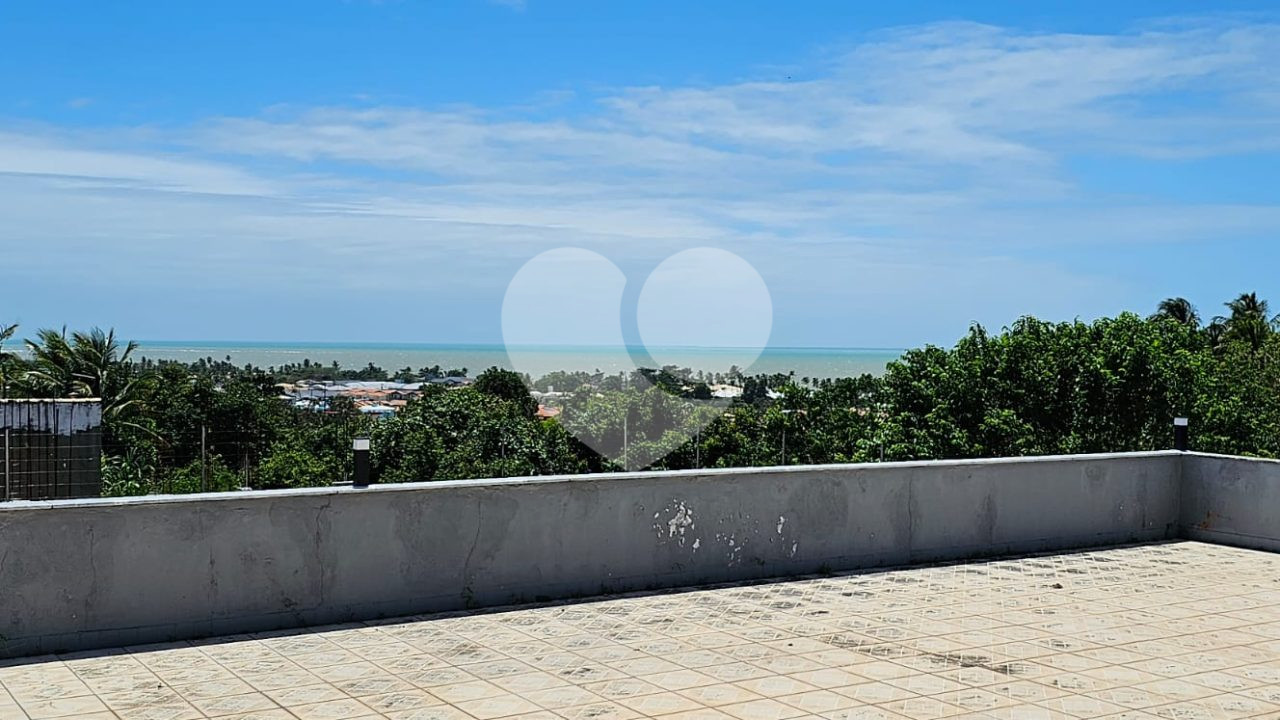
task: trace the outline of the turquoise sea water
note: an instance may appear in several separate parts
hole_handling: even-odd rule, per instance
[[[473,375],[491,366],[520,370],[536,378],[556,370],[602,371],[610,374],[640,366],[654,367],[659,364],[646,357],[643,350],[633,349],[630,353],[614,348],[558,346],[523,346],[510,353],[502,345],[435,344],[363,344],[142,341],[136,356],[192,362],[202,358],[229,359],[237,365],[251,364],[264,368],[310,360],[327,366],[335,361],[344,368],[360,368],[372,363],[391,372],[408,366],[416,369],[437,365],[446,368],[465,368]],[[883,373],[887,363],[901,355],[901,349],[766,348],[748,369],[750,373],[795,372],[796,377],[826,378]],[[725,372],[742,357],[743,350],[728,348],[660,348],[651,350],[665,363],[711,372]],[[513,367],[512,356],[518,358],[518,367]]]

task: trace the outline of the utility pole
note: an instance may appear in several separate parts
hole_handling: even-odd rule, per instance
[[[208,488],[207,444],[207,426],[202,423],[201,430],[201,492],[207,492]]]
[[[787,465],[788,463],[786,448],[787,417],[791,414],[798,412],[803,413],[803,410],[787,409],[783,409],[782,412],[783,416],[782,439],[782,465]]]

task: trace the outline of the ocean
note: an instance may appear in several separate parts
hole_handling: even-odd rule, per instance
[[[522,346],[509,353],[503,345],[446,344],[298,343],[140,341],[135,357],[193,362],[202,358],[229,359],[237,365],[251,364],[265,369],[306,360],[328,366],[336,361],[342,368],[360,368],[372,363],[390,372],[407,367],[417,369],[438,365],[444,369],[465,368],[473,376],[492,365],[529,374],[535,379],[554,371],[601,371],[611,375],[638,366],[654,367],[666,363],[708,372],[727,372],[733,364],[742,365],[743,350],[731,348],[650,348],[652,356],[662,359],[660,363],[646,358],[643,350],[634,349],[629,353],[612,348],[561,346]],[[900,349],[796,348],[766,348],[747,369],[748,374],[794,372],[796,377],[829,378],[883,373],[887,363],[901,356]]]

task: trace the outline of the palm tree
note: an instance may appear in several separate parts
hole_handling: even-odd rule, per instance
[[[64,327],[61,332],[46,328],[37,331],[36,339],[25,341],[31,358],[31,368],[21,377],[21,383],[31,395],[57,398],[66,397],[91,397],[92,393],[85,382],[77,377],[73,350]]]
[[[27,345],[32,358],[32,368],[22,376],[22,383],[32,394],[50,397],[101,398],[104,418],[114,418],[133,403],[134,378],[131,356],[138,346],[133,341],[121,346],[112,330],[106,331],[96,328],[86,333],[77,332],[68,337],[65,328],[61,332],[46,328],[39,331],[35,340],[28,340]]]
[[[1231,312],[1231,319],[1237,319],[1243,317],[1257,318],[1271,323],[1275,318],[1269,318],[1269,305],[1267,301],[1258,298],[1256,291],[1242,294],[1234,300],[1225,304]]]
[[[12,338],[18,328],[17,324],[10,325],[0,325],[0,398],[7,397],[7,389],[10,379],[10,373],[9,369],[11,365],[15,364],[15,358],[9,353],[4,352],[3,348],[4,342]]]
[[[1185,298],[1175,297],[1166,299],[1160,302],[1155,312],[1150,319],[1167,318],[1194,329],[1199,327],[1201,319],[1194,305]]]
[[[131,382],[130,371],[131,356],[137,350],[137,342],[130,341],[121,348],[113,330],[104,331],[98,328],[94,328],[87,333],[73,333],[72,343],[79,373],[92,393],[100,397],[116,396]]]
[[[1211,348],[1219,348],[1226,339],[1227,331],[1226,323],[1220,318],[1215,318],[1211,323],[1204,328],[1204,332]]]
[[[1256,351],[1262,347],[1266,340],[1280,325],[1280,316],[1271,316],[1268,302],[1257,297],[1256,291],[1242,294],[1235,299],[1225,304],[1230,312],[1229,316],[1215,318],[1215,324],[1221,324],[1225,329],[1224,338],[1243,341]]]

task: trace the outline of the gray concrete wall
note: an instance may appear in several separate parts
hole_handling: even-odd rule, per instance
[[[1180,522],[1181,535],[1188,538],[1257,549],[1280,551],[1280,462],[1276,461],[1194,453],[1188,453],[1184,460]]]
[[[604,593],[1022,552],[1076,548],[1174,537],[1177,531],[1182,456],[1174,452],[1028,459],[804,467],[447,482],[353,488],[5,504],[0,511],[0,654],[15,656]]]

